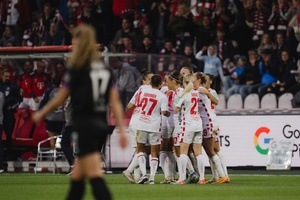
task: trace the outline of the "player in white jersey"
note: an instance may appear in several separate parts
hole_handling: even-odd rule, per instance
[[[159,89],[162,85],[162,78],[158,75],[153,75],[151,79],[151,86],[153,87],[142,92],[140,96],[141,108],[139,123],[137,129],[137,153],[139,166],[142,172],[142,176],[138,183],[141,184],[145,183],[148,179],[146,172],[146,162],[144,153],[145,151],[145,145],[148,140],[152,148],[151,149],[150,174],[150,179],[149,184],[154,184],[154,180],[155,174],[157,170],[158,164],[158,158],[159,148],[161,141],[161,114],[169,117],[168,104],[168,99]]]
[[[178,169],[179,171],[179,178],[177,184],[186,184],[186,171],[187,163],[189,158],[188,156],[189,148],[190,144],[193,144],[193,149],[197,160],[199,172],[201,172],[200,168],[203,167],[204,169],[204,162],[200,160],[202,158],[198,155],[202,155],[202,121],[200,117],[198,107],[199,101],[199,97],[198,92],[193,90],[194,84],[194,78],[192,74],[188,74],[183,79],[183,84],[185,88],[183,92],[179,96],[179,100],[175,104],[174,113],[179,113],[181,110],[181,120],[182,118],[181,127],[182,131],[180,137],[180,153]],[[202,174],[203,180],[204,178],[204,174]]]
[[[137,127],[139,122],[140,112],[141,108],[140,101],[140,96],[142,92],[143,91],[152,87],[150,85],[151,78],[154,74],[151,72],[143,72],[142,80],[142,84],[138,90],[135,93],[130,101],[127,106],[127,109],[134,109],[132,116],[129,123],[130,138],[132,148],[136,148],[137,145],[136,140]],[[137,154],[135,154],[132,160],[127,169],[123,171],[123,175],[132,183],[134,183],[140,179],[140,175],[139,177],[140,172],[138,163]],[[134,179],[132,176],[133,171],[135,172],[134,175]]]
[[[181,87],[182,81],[182,77],[179,71],[175,70],[174,72],[169,75],[166,81],[166,84],[170,90],[174,91],[173,102],[173,107],[175,106],[175,102],[178,102],[179,98],[178,94],[182,93],[184,89]],[[174,148],[175,152],[174,155],[178,166],[179,162],[180,152],[180,141],[179,137],[181,133],[181,117],[180,113],[174,113],[174,130],[172,135]],[[192,182],[198,182],[199,177],[197,173],[196,173],[192,163],[190,159],[188,159],[187,169],[188,169],[190,173],[190,177]]]
[[[164,82],[164,86],[159,90],[168,97],[168,110],[170,114],[170,117],[162,116],[162,126],[161,130],[162,136],[162,142],[160,146],[159,163],[161,168],[162,168],[164,175],[164,180],[160,183],[164,184],[168,184],[174,180],[176,165],[176,161],[174,156],[172,152],[173,143],[172,139],[172,135],[174,128],[174,120],[173,103],[174,91],[167,89],[169,88],[165,85],[168,77],[166,74]]]
[[[194,86],[199,93],[200,100],[199,109],[201,118],[203,122],[203,146],[209,158],[210,160],[211,158],[212,163],[215,167],[220,177],[216,182],[217,183],[223,183],[227,181],[227,177],[226,177],[223,169],[221,163],[219,156],[215,153],[214,149],[215,139],[217,136],[217,132],[219,128],[218,122],[217,121],[217,117],[215,113],[211,108],[211,100],[207,97],[209,93],[205,87],[207,81],[207,77],[204,73],[200,72],[196,72],[195,74],[194,72],[195,83],[194,81]],[[205,184],[204,180],[201,184]]]
[[[218,104],[218,96],[217,92],[213,89],[211,88],[214,88],[214,76],[210,74],[206,74],[208,78],[207,84],[206,85],[206,89],[207,89],[209,93],[207,93],[204,89],[203,93],[207,95],[209,95],[208,96],[212,103],[211,104],[211,108],[215,113],[215,106],[219,105]],[[221,161],[222,166],[225,174],[228,178],[228,181],[229,183],[230,179],[228,175],[227,166],[225,158],[220,148],[220,128],[218,128],[217,133],[217,137],[215,138],[215,142],[214,149],[216,153],[219,157]],[[209,181],[207,182],[213,182],[217,180],[218,180],[219,177],[217,172],[213,166],[212,171],[213,178]]]

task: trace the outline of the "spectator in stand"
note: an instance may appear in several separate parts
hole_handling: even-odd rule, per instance
[[[208,48],[208,54],[206,55],[202,55],[204,50],[207,50],[204,48],[195,55],[196,59],[205,61],[204,62],[204,68],[203,72],[206,74],[211,74],[215,76],[216,84],[216,91],[220,91],[221,87],[220,82],[221,81],[220,76],[222,75],[223,77],[222,65],[221,61],[217,56],[217,50],[215,45],[210,45]]]
[[[0,39],[0,46],[2,47],[6,47],[8,42],[13,41],[11,42],[15,42],[16,38],[15,37],[13,34],[11,26],[7,26],[9,25],[6,26],[1,38]]]
[[[261,38],[263,34],[268,32],[269,25],[267,21],[270,15],[270,9],[268,6],[268,2],[265,0],[256,0],[255,3],[255,7],[254,4],[254,0],[244,0],[243,3],[245,15],[248,24],[253,22],[253,38],[252,38],[254,46],[256,49],[258,47],[260,39]]]
[[[232,80],[233,84],[227,91],[226,93],[226,97],[227,99],[233,94],[238,94],[239,92],[240,87],[244,84],[245,84],[245,80],[242,79],[242,76],[241,76],[244,71],[246,67],[245,66],[247,62],[247,58],[244,56],[240,56],[237,60],[236,67],[231,75]]]
[[[56,136],[61,134],[63,126],[64,126],[65,119],[64,118],[63,105],[61,105],[51,112],[46,115],[45,117],[46,131],[49,137],[51,137]],[[46,104],[58,95],[60,83],[61,83],[61,80],[59,76],[54,76],[52,80],[52,86],[47,89],[44,94],[40,102],[39,109],[39,110],[43,108]],[[50,139],[50,151],[54,151],[56,147],[55,146],[56,139]]]
[[[292,0],[290,7],[287,13],[286,14],[286,20],[288,21],[288,25],[287,36],[290,46],[291,50],[292,50],[291,55],[294,57],[298,58],[299,56],[298,57],[297,47],[299,42],[295,36],[296,33],[295,28],[295,27],[299,27],[299,19],[300,5],[300,1],[298,0]]]
[[[154,54],[158,53],[157,50],[154,45],[153,42],[152,38],[149,36],[144,36],[144,38],[142,42],[142,44],[138,51],[139,53],[150,54]]]
[[[149,18],[149,23],[150,23],[152,27],[153,33],[155,40],[155,45],[157,49],[161,49],[164,47],[166,38],[170,38],[170,32],[167,27],[167,26],[169,23],[171,14],[169,10],[168,10],[164,1],[158,1],[160,2],[155,2],[152,4],[150,17]]]
[[[20,93],[20,88],[15,84],[10,81],[10,78],[11,72],[7,70],[3,70],[1,74],[2,75],[0,85],[0,92],[2,92],[3,93],[5,97],[5,101],[3,109],[3,129],[6,135],[7,147],[7,160],[11,160],[12,158],[12,135],[15,123],[15,112],[19,105],[22,101],[22,97]]]
[[[151,26],[148,24],[144,24],[142,28],[142,30],[138,35],[137,43],[139,48],[142,46],[143,41],[146,36],[152,38],[153,38],[153,35]]]
[[[277,60],[279,60],[283,57],[280,56],[282,56],[282,52],[285,51],[291,52],[291,50],[290,46],[286,40],[285,39],[283,34],[281,33],[277,33],[276,35],[274,47],[274,55],[275,55]],[[289,55],[289,57],[292,57],[292,55]]]
[[[204,15],[203,17],[202,15],[202,21],[201,25],[197,28],[196,35],[196,50],[197,52],[201,50],[203,47],[207,47],[206,48],[211,44],[212,44],[216,37],[216,31],[212,26],[210,21],[210,17],[208,15]],[[203,53],[206,54],[206,52]]]
[[[289,51],[283,50],[281,54],[281,60],[280,58],[279,68],[278,79],[276,83],[272,83],[272,84],[269,88],[268,86],[267,92],[271,92],[276,94],[278,97],[280,96],[287,91],[288,91],[289,88],[296,84],[295,75],[296,74],[291,74],[291,70],[297,70],[297,67],[295,62],[291,59],[289,53],[287,52]]]
[[[217,37],[215,41],[213,43],[216,47],[217,55],[220,59],[222,64],[228,64],[232,59],[233,61],[233,56],[235,52],[233,45],[232,46],[232,41],[226,37],[226,34],[224,30],[220,29],[218,29],[217,32]]]
[[[261,75],[258,66],[258,58],[257,51],[253,49],[248,51],[248,63],[246,64],[246,68],[242,74],[240,78],[245,80],[245,84],[240,87],[239,92],[244,100],[249,93],[250,95],[250,92],[252,88],[260,85],[261,77]]]
[[[68,26],[68,30],[65,32],[64,39],[65,39],[64,41],[64,45],[71,45],[72,43],[72,39],[75,26],[76,28],[76,23],[72,21],[70,21]]]
[[[260,53],[261,55],[261,52],[265,49],[274,49],[274,44],[272,40],[272,39],[268,33],[265,33],[261,38],[260,43],[257,49],[259,55]]]
[[[51,4],[49,3],[45,3],[43,6],[43,15],[40,22],[41,26],[44,26],[45,27],[45,31],[46,33],[50,31],[50,27],[51,21],[52,23],[55,17],[54,9],[53,8]]]
[[[33,61],[29,59],[25,61],[24,66],[24,73],[20,75],[18,79],[17,84],[20,88],[21,93],[23,98],[23,100],[19,107],[20,108],[27,108],[32,109],[32,105],[34,105],[34,100],[33,100],[31,95],[32,93],[32,79],[33,65]]]
[[[135,39],[136,41],[137,37],[136,33],[132,30],[131,23],[129,19],[124,18],[122,21],[122,27],[121,29],[117,31],[113,40],[111,43],[110,50],[112,52],[117,52],[117,47],[118,45],[122,45],[123,41],[123,39],[125,36],[129,36],[133,39],[133,44],[137,44],[136,43],[134,40]]]
[[[215,0],[215,8],[212,13],[212,23],[214,28],[217,29],[222,29],[227,36],[229,36],[229,29],[231,24],[233,20],[233,15],[232,15],[230,10],[228,10],[224,0]]]
[[[272,53],[273,53],[272,49],[263,49],[261,53],[262,59],[259,61],[258,66],[261,76],[261,83],[258,85],[250,89],[250,93],[258,93],[259,97],[261,98],[267,93],[267,89],[273,84],[277,82],[278,72],[278,67],[272,58]]]
[[[62,61],[61,61],[57,63],[55,67],[55,75],[57,75],[60,79],[62,83],[63,81],[63,80],[66,70],[65,63]]]
[[[289,8],[288,4],[286,0],[277,0],[272,2],[272,12],[268,19],[269,27],[268,29],[272,39],[275,38],[276,34],[276,33],[280,33],[283,35],[285,35],[287,30],[287,26],[288,22],[285,15],[286,15],[289,9]]]
[[[6,45],[6,47],[14,47],[15,46],[15,42],[11,41],[8,41]]]
[[[182,55],[184,50],[185,45],[189,45],[193,46],[194,42],[194,38],[196,26],[193,21],[193,15],[184,3],[178,4],[178,8],[177,15],[172,18],[169,23],[168,26],[171,31],[171,40],[174,42],[177,53]]]
[[[176,49],[173,46],[173,44],[171,40],[167,39],[166,38],[165,43],[163,50],[162,48],[159,54],[161,55],[165,55],[160,58],[158,65],[158,72],[163,78],[166,72],[168,72],[173,71],[175,68],[174,62],[175,64],[174,58],[172,58],[172,55],[176,55],[177,53]]]
[[[13,64],[12,64],[11,60],[6,59],[2,59],[0,63],[0,72],[4,70],[8,70],[10,73],[10,82],[12,83],[16,83],[16,81],[18,74],[15,69]]]
[[[125,35],[122,39],[122,43],[121,45],[117,45],[117,53],[137,53],[137,49],[133,42],[133,37],[132,39],[129,35]]]
[[[25,38],[29,37],[29,40],[32,44],[32,46],[37,46],[43,37],[45,33],[45,26],[41,25],[39,21],[40,20],[34,19],[31,23],[31,27],[25,31],[24,32],[23,39],[25,36]]]
[[[63,40],[63,36],[62,35],[56,28],[56,22],[51,22],[50,25],[50,29],[48,33],[47,31],[42,40],[46,40],[49,46],[55,45],[53,46],[62,45]]]
[[[122,62],[119,58],[115,57],[111,57],[109,61],[110,66],[112,67],[114,71],[113,70],[116,85],[119,91],[120,99],[122,103],[124,110],[137,89],[140,85],[141,81],[141,76],[138,70],[134,67],[125,62]]]
[[[203,71],[204,70],[199,68],[199,63],[197,59],[196,59],[193,51],[193,47],[189,45],[186,45],[184,49],[184,52],[183,57],[186,58],[186,62],[185,60],[181,60],[184,61],[183,66],[190,66],[193,70],[194,71],[201,71],[201,70]]]
[[[40,102],[41,99],[45,91],[49,88],[51,81],[50,75],[46,73],[45,72],[46,65],[44,61],[40,60],[41,61],[37,61],[37,70],[35,70],[32,76],[33,81],[32,85],[32,98],[34,99],[34,103],[32,106],[32,110],[38,110],[38,109]]]
[[[3,160],[4,162],[4,151],[2,139],[3,127],[3,109],[5,101],[5,97],[3,93],[0,90],[0,131],[1,135],[0,140],[0,173],[3,173],[4,172],[4,168],[3,164],[4,166]]]
[[[236,67],[235,63],[232,61],[228,62],[224,62],[222,66],[222,68],[223,76],[221,73],[220,79],[221,77],[222,85],[222,90],[223,94],[226,94],[227,90],[232,87],[233,83],[231,79],[231,75],[235,69]]]

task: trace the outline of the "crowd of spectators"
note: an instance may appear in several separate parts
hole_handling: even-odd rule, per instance
[[[34,46],[67,45],[71,44],[73,28],[80,23],[87,23],[95,28],[98,42],[108,47],[109,52],[120,53],[171,55],[180,55],[191,61],[187,64],[196,70],[212,73],[217,79],[217,90],[229,96],[234,93],[240,93],[244,96],[255,91],[262,97],[266,92],[273,92],[279,95],[285,92],[290,92],[294,93],[300,89],[292,70],[297,70],[297,62],[299,58],[300,46],[298,47],[300,36],[300,0],[112,0],[37,0],[33,1],[25,0],[2,0],[0,4],[1,11],[0,26],[0,46],[4,47],[19,46]],[[209,49],[214,49],[213,55],[210,54]]]

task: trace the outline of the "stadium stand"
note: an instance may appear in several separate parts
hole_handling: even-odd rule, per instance
[[[261,100],[261,109],[267,112],[271,112],[269,111],[274,110],[277,108],[277,99],[275,94],[271,93],[268,93],[264,95]]]
[[[236,94],[232,95],[228,98],[227,103],[227,109],[231,111],[232,112],[237,112],[241,110],[242,110],[243,106],[243,102],[242,97],[240,94]]]
[[[252,93],[254,94],[250,94],[245,98],[244,103],[244,109],[246,110],[250,110],[248,111],[252,112],[259,109],[260,107],[260,102],[258,94]]]

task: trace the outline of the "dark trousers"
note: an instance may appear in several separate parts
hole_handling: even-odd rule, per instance
[[[62,131],[62,138],[61,142],[62,150],[70,166],[73,165],[74,161],[73,147],[71,145],[71,138],[73,130],[71,126],[65,126]]]
[[[4,125],[0,124],[0,169],[3,169],[4,153],[2,140],[2,136],[3,126]]]
[[[14,111],[11,110],[7,111],[7,110],[3,112],[3,117],[4,115],[3,122],[3,128],[4,132],[6,135],[6,140],[7,154],[6,158],[9,160],[11,159],[12,153],[12,136],[14,128],[15,122],[15,120]]]

